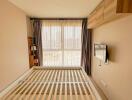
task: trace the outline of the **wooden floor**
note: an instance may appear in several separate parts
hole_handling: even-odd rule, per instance
[[[29,74],[22,80],[10,91],[5,95],[4,95],[2,99],[5,100],[92,100],[91,97],[91,95],[89,91],[89,86],[88,81],[86,76],[83,72],[81,68],[71,68],[65,69],[55,68],[57,69],[49,68],[34,68],[30,74]]]

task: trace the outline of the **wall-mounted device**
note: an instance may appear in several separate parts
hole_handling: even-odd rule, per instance
[[[104,63],[108,63],[108,54],[107,45],[105,44],[94,44],[94,56]],[[101,65],[100,64],[100,66],[101,66]]]

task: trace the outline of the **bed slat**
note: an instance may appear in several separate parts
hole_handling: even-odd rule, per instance
[[[57,69],[51,68],[34,68],[32,72],[26,77],[17,84],[15,88],[14,88],[5,95],[3,96],[3,100],[41,100],[92,100],[90,94],[88,86],[89,86],[88,82],[84,74],[83,73],[81,68],[55,68]]]

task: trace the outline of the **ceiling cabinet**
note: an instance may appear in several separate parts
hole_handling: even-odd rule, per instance
[[[96,18],[98,26],[103,20],[104,18],[103,10],[104,12],[104,2],[102,2],[96,9]]]
[[[116,0],[105,0],[104,3],[104,20],[108,20],[116,16]]]
[[[97,21],[96,18],[97,20],[96,15],[96,10],[94,10],[90,15],[88,18],[88,27],[91,28],[96,26],[97,25]]]
[[[132,0],[117,0],[117,13],[132,13]]]
[[[121,7],[124,7],[123,5],[120,5],[123,3],[120,3],[121,0],[103,0],[96,8],[88,17],[88,28],[95,28],[101,25],[102,24],[107,23],[105,22],[109,22],[113,20],[114,20],[123,16],[125,16],[128,14],[124,14],[125,10],[123,8],[121,11]],[[130,12],[132,11],[127,9],[127,13],[132,13]],[[130,1],[128,0],[124,0],[123,1]],[[128,4],[132,6],[132,2],[131,4]],[[132,9],[130,6],[129,9]],[[125,8],[126,7],[127,7],[126,5]]]

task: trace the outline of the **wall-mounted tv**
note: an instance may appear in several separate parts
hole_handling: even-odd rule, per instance
[[[99,59],[105,63],[107,63],[108,59],[108,56],[107,45],[103,44],[94,44],[94,56]]]

